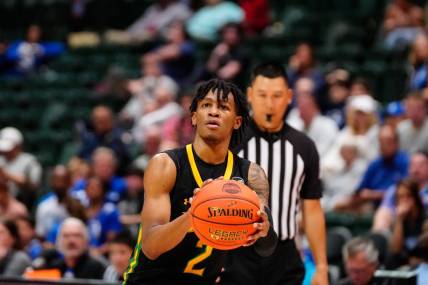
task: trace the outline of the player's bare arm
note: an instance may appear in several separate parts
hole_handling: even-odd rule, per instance
[[[147,257],[153,260],[165,252],[170,250],[182,241],[191,225],[188,212],[185,213],[172,221],[170,221],[171,211],[170,197],[169,194],[173,187],[176,179],[176,168],[174,163],[168,155],[163,153],[155,156],[151,159],[146,169],[144,180],[145,198],[141,216],[142,244],[142,250]]]
[[[268,205],[269,189],[269,184],[265,173],[263,169],[258,165],[254,163],[251,163],[249,168],[248,175],[248,186],[256,192],[260,199],[263,205]]]
[[[248,237],[248,243],[245,245],[248,246],[254,244],[259,238],[267,236],[270,228],[270,224],[268,216],[265,211],[265,205],[267,205],[269,194],[269,186],[267,178],[263,169],[258,165],[254,163],[251,163],[249,168],[248,175],[248,186],[256,192],[260,199],[261,203],[260,213],[261,222],[253,224],[257,231],[256,233]]]

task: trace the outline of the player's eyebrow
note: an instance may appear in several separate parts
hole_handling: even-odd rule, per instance
[[[204,101],[218,101],[210,97],[207,96],[205,97],[201,100],[201,102]]]

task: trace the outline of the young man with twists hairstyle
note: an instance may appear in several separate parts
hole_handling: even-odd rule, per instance
[[[239,177],[259,195],[262,205],[260,212],[260,221],[255,223],[256,233],[248,237],[247,246],[254,244],[256,249],[262,253],[270,253],[275,246],[275,236],[273,230],[269,231],[270,224],[263,205],[266,205],[269,190],[265,174],[259,166],[235,155],[228,149],[236,146],[243,135],[241,126],[247,124],[249,118],[245,98],[236,86],[221,80],[214,79],[200,84],[190,107],[192,123],[196,130],[194,141],[185,147],[164,152],[152,157],[146,169],[144,179],[145,197],[138,240],[127,271],[124,275],[124,284],[128,285],[141,284],[145,285],[150,284],[199,285],[214,284],[222,269],[227,251],[217,250],[201,243],[191,229],[189,202],[194,194],[194,189],[201,187],[213,179]]]

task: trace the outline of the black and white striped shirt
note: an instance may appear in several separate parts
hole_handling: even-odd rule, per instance
[[[268,133],[260,131],[252,120],[246,134],[246,136],[243,142],[236,151],[242,157],[258,164],[264,169],[268,178],[270,187],[269,206],[272,212],[273,226],[278,235],[281,240],[292,239],[295,237],[297,229],[296,215],[299,209],[299,198],[306,199],[319,199],[321,196],[321,184],[319,178],[319,158],[314,142],[304,134],[285,124],[282,130],[276,133]]]

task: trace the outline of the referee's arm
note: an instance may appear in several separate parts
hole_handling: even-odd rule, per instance
[[[309,242],[312,253],[314,255],[316,266],[316,273],[312,284],[328,284],[328,268],[326,254],[326,236],[325,221],[324,214],[321,207],[319,199],[303,199],[303,220],[305,232]]]
[[[324,213],[321,206],[320,201],[322,194],[322,189],[319,177],[319,157],[315,146],[312,142],[306,152],[307,168],[305,174],[306,176],[301,190],[303,222],[305,233],[308,239],[312,253],[314,257],[316,265],[316,271],[311,284],[314,285],[328,285],[328,267],[326,253],[326,230]]]

